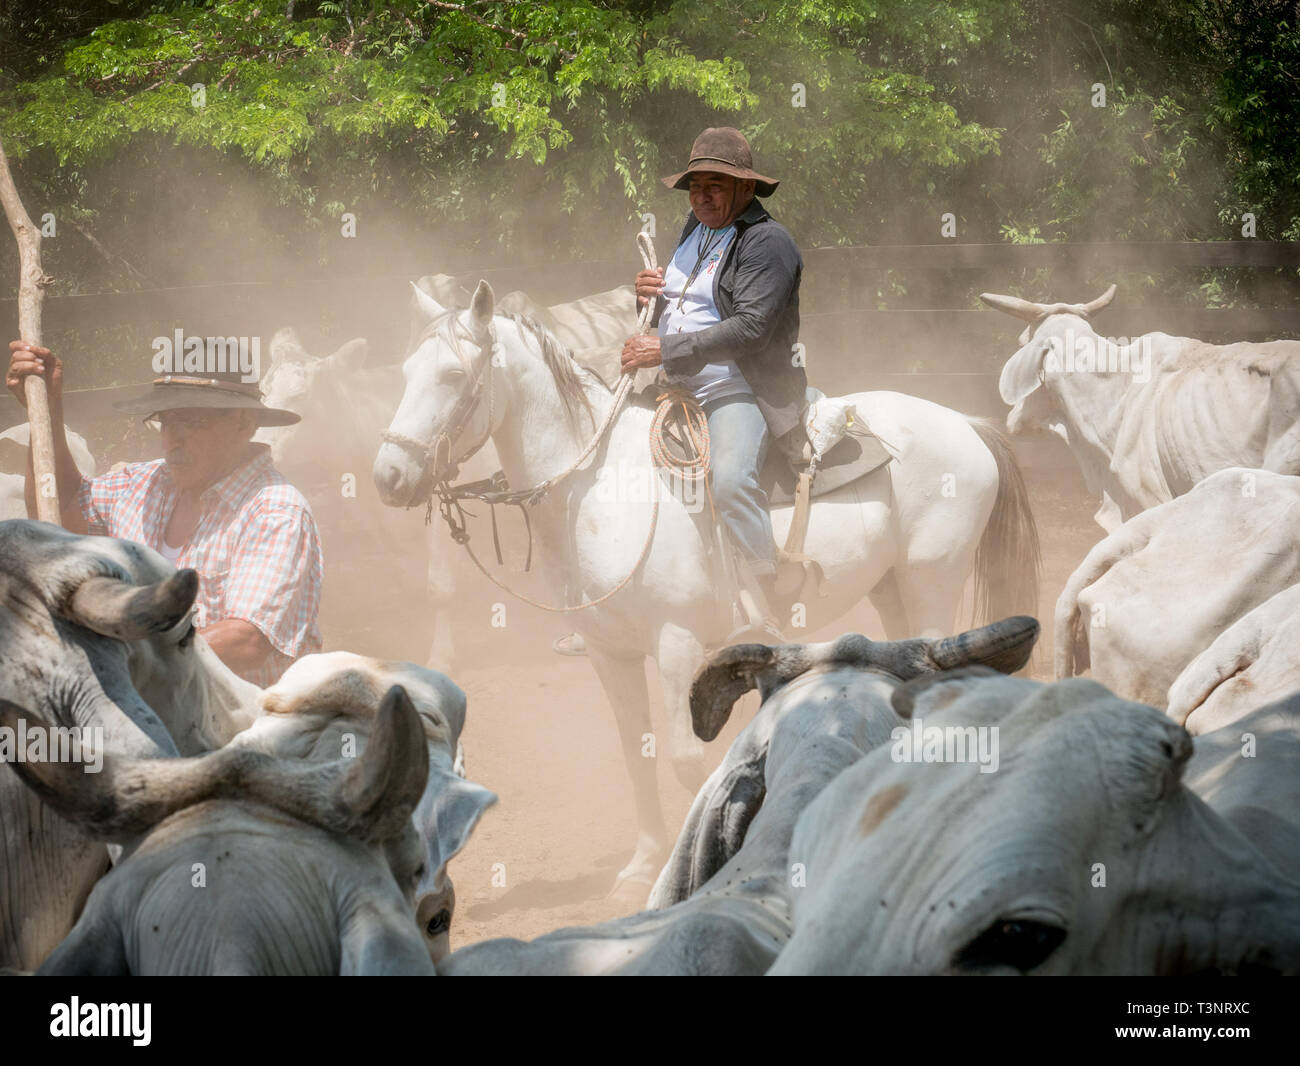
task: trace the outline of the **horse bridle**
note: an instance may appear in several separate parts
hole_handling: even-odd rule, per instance
[[[493,392],[491,385],[491,366],[499,348],[494,324],[490,320],[483,338],[466,331],[470,341],[477,344],[486,355],[477,371],[461,347],[457,331],[460,316],[455,312],[449,312],[448,339],[453,352],[471,379],[471,385],[457,400],[441,429],[430,443],[387,430],[380,433],[381,441],[399,446],[413,455],[425,470],[437,470],[438,457],[445,452],[447,465],[438,481],[449,481],[455,477],[461,464],[474,456],[490,439],[492,430]],[[480,440],[458,457],[452,457],[452,444],[476,411],[485,386],[488,394],[488,415],[484,434]]]

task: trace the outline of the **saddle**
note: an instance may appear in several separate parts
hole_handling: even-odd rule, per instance
[[[821,458],[811,482],[809,500],[828,494],[872,473],[894,458],[878,437],[864,423],[858,422],[853,432],[845,435]],[[760,485],[767,494],[770,508],[795,503],[800,473],[808,468],[806,461],[796,466],[779,447],[770,447],[759,476]],[[661,384],[653,382],[633,394],[632,403],[653,410],[663,389]],[[680,459],[690,458],[687,446],[681,439],[670,433],[664,437],[669,450]]]
[[[785,544],[778,551],[778,587],[793,595],[814,590],[821,595],[824,576],[818,562],[803,551],[813,499],[832,492],[869,475],[889,462],[893,457],[879,438],[859,421],[856,428],[842,436],[811,468],[812,444],[805,443],[801,461],[790,456],[780,447],[770,447],[759,477],[760,485],[767,494],[770,507],[794,503],[794,512]],[[667,449],[681,459],[690,459],[690,453],[687,443],[670,431],[663,434]],[[653,408],[663,389],[662,384],[656,383],[634,394],[634,402]],[[719,528],[723,549],[730,557],[722,566],[734,576],[740,571],[731,539]],[[810,389],[809,401],[824,397]]]
[[[810,500],[829,493],[868,475],[886,464],[893,458],[876,435],[867,428],[841,438],[820,461],[810,487]],[[759,475],[760,485],[767,494],[770,506],[779,506],[795,502],[800,472],[780,449],[771,447]]]

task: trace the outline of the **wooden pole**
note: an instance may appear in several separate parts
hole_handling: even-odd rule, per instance
[[[42,310],[44,290],[52,280],[42,269],[40,259],[41,232],[32,222],[22,203],[12,177],[4,149],[0,143],[0,201],[17,242],[20,260],[20,279],[18,297],[19,338],[36,346],[42,346]],[[37,375],[29,375],[24,380],[30,435],[30,445],[36,480],[35,488],[38,517],[44,521],[60,524],[61,515],[56,478],[52,424],[45,379]]]

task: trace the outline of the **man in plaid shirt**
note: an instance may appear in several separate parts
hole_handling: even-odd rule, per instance
[[[69,451],[63,429],[61,362],[45,349],[14,340],[6,385],[24,404],[23,377],[34,372],[46,377],[55,436],[56,471],[63,525],[69,530],[136,541],[157,551],[179,568],[193,568],[199,575],[195,625],[219,657],[238,675],[263,687],[274,683],[296,658],[321,649],[318,616],[323,560],[316,528],[306,499],[273,468],[268,446],[250,441],[259,425],[286,425],[299,420],[295,413],[264,407],[256,385],[243,383],[236,372],[189,377],[175,374],[157,380],[143,396],[116,406],[141,415],[160,432],[163,459],[127,465],[119,471],[91,479],[82,478]],[[26,488],[28,514],[35,516],[35,485],[30,456]]]

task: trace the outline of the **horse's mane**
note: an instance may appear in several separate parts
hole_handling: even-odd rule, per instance
[[[585,411],[594,430],[595,416],[586,392],[586,383],[598,384],[603,391],[608,392],[608,388],[599,377],[575,361],[569,348],[559,341],[548,327],[533,317],[520,313],[508,315],[522,331],[531,332],[541,347],[543,362],[552,375],[571,422],[576,427],[579,408]]]
[[[595,415],[587,394],[587,386],[593,386],[608,394],[611,390],[599,376],[576,361],[568,347],[562,343],[546,325],[533,316],[523,312],[509,312],[497,310],[494,317],[506,318],[514,322],[521,332],[531,334],[540,347],[543,362],[551,374],[571,424],[577,429],[579,412],[584,410],[594,430]],[[428,322],[411,343],[411,352],[436,332],[449,316],[462,314],[465,308],[454,308]]]

